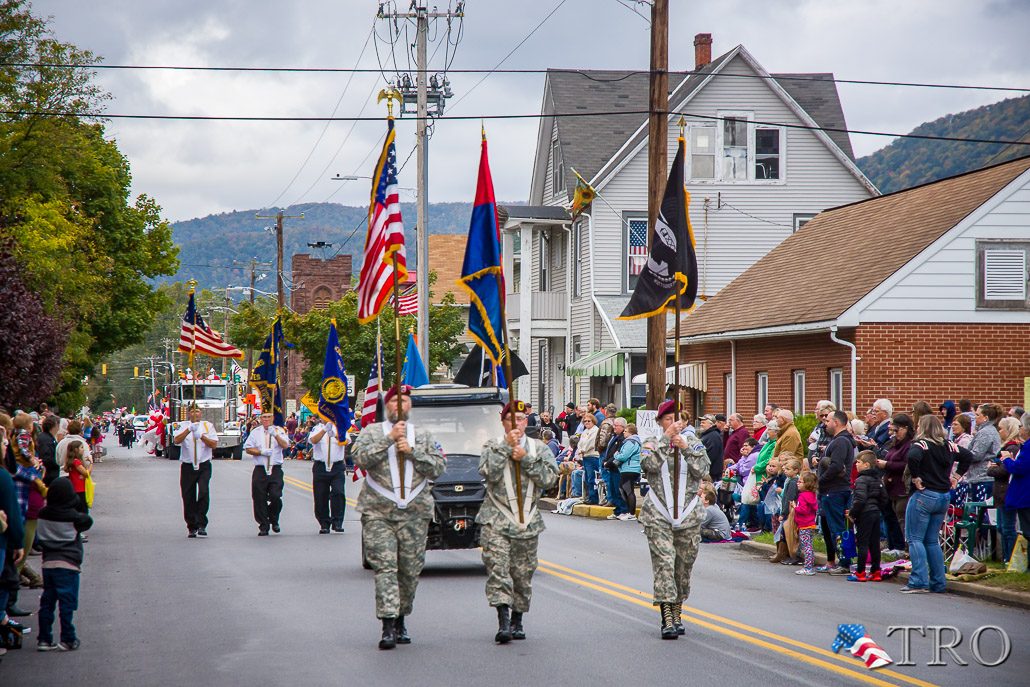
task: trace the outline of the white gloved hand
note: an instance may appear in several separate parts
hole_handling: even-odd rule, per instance
[[[191,433],[200,436],[203,432],[203,427],[202,423],[192,423],[190,429]]]
[[[261,450],[261,455],[265,457],[270,457],[274,454],[271,448],[266,448]]]

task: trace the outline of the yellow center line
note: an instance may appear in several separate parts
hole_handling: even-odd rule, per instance
[[[285,482],[309,492],[313,493],[313,489],[311,485],[303,481],[288,475],[284,475],[284,480]],[[350,498],[346,498],[346,504],[354,508],[357,505],[356,500]]]
[[[658,611],[651,601],[651,594],[602,578],[545,560],[540,560],[540,570],[546,573],[653,610]],[[856,659],[787,637],[691,607],[684,606],[683,611],[755,634],[854,666]],[[749,642],[791,655],[795,653],[783,648],[725,628],[721,628],[698,618],[684,617],[688,621]],[[797,654],[803,659],[815,665],[833,668],[835,673],[844,670],[846,674],[868,681],[870,675],[827,663],[819,659]],[[934,684],[893,671],[880,669],[876,674],[887,676],[920,687],[935,687]],[[622,590],[634,596],[614,591],[606,587]],[[879,681],[871,684],[892,684]]]

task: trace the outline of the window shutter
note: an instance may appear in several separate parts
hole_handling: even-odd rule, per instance
[[[1013,301],[1026,299],[1027,270],[1026,265],[1026,253],[1022,250],[1011,250],[989,249],[984,251],[984,300],[989,301]]]

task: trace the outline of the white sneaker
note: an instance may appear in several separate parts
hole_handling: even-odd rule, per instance
[[[620,519],[620,516],[618,516],[613,513],[608,515],[606,518],[608,520],[615,520]]]
[[[627,513],[626,516],[626,520],[629,521],[635,521],[639,519],[635,516],[635,515]]]
[[[628,521],[632,516],[628,513],[624,513],[617,516],[617,519],[621,521]]]

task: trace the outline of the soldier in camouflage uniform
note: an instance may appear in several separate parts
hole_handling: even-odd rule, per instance
[[[528,420],[524,401],[514,401],[504,407],[501,418],[505,436],[487,442],[480,453],[479,472],[486,480],[487,496],[475,520],[481,526],[480,540],[484,564],[487,569],[486,593],[490,606],[497,608],[499,628],[494,640],[504,645],[513,639],[525,639],[523,616],[530,608],[532,577],[537,567],[537,549],[539,534],[546,528],[535,502],[557,479],[557,466],[552,453],[541,441],[524,436]],[[515,473],[518,469],[521,479],[522,506],[520,519]],[[514,411],[515,425],[512,429],[510,411]]]
[[[681,620],[682,601],[689,596],[690,576],[700,543],[700,525],[705,512],[704,504],[698,497],[701,478],[708,473],[710,462],[703,444],[686,423],[676,421],[674,401],[668,400],[659,406],[658,421],[664,432],[660,438],[645,442],[640,465],[650,487],[639,517],[648,541],[654,577],[654,603],[660,607],[662,617],[661,638],[676,639],[685,632]],[[680,466],[678,498],[674,499],[673,485],[674,447],[679,447]]]
[[[446,461],[440,446],[428,431],[398,419],[407,418],[411,408],[410,387],[402,386],[399,396],[392,387],[386,396],[388,422],[371,424],[362,430],[354,445],[354,462],[368,473],[357,501],[357,510],[362,513],[362,544],[364,555],[374,572],[377,616],[382,620],[382,636],[379,649],[389,649],[411,642],[405,626],[405,619],[411,612],[419,575],[423,568],[428,525],[433,516],[434,504],[428,482],[443,473]]]

